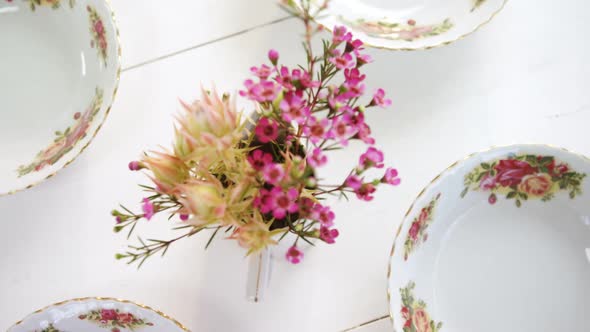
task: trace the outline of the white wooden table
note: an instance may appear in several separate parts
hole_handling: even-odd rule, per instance
[[[202,250],[208,238],[203,235],[172,247],[165,259],[155,258],[139,269],[114,260],[114,253],[125,248],[125,236],[113,234],[109,212],[119,201],[137,207],[140,194],[136,184],[145,180],[141,174],[127,172],[127,161],[138,157],[141,151],[171,141],[171,115],[178,111],[178,98],[190,100],[198,95],[199,84],[215,82],[220,90],[237,91],[249,73],[249,67],[264,62],[268,48],[276,48],[288,64],[303,62],[298,39],[302,30],[299,22],[285,17],[272,0],[166,0],[112,0],[120,31],[123,54],[123,69],[119,92],[108,121],[87,151],[59,175],[33,189],[0,199],[2,230],[0,234],[0,328],[6,328],[34,310],[64,299],[87,296],[107,296],[129,299],[156,307],[188,326],[193,331],[295,331],[393,331],[387,316],[386,269],[395,230],[419,190],[448,165],[472,152],[496,145],[515,143],[549,143],[590,155],[590,145],[587,134],[590,121],[590,49],[588,45],[590,6],[587,1],[511,0],[501,14],[479,32],[449,46],[428,51],[410,52],[370,51],[376,62],[366,67],[369,89],[385,88],[395,103],[391,109],[371,112],[368,119],[388,161],[399,169],[403,178],[401,187],[382,190],[373,202],[334,203],[341,235],[335,246],[321,246],[307,252],[304,262],[297,267],[281,261],[274,268],[270,286],[263,302],[255,304],[245,301],[246,265],[242,250],[232,241],[217,240],[207,252]],[[158,219],[142,229],[142,233],[167,237],[168,222]],[[338,164],[355,162],[347,156],[339,156]]]

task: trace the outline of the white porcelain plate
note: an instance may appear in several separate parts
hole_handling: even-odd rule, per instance
[[[145,306],[122,300],[103,298],[85,298],[71,300],[58,303],[37,311],[7,330],[10,332],[126,332],[130,331],[163,332],[188,331],[189,330],[176,321],[162,313]]]
[[[508,331],[529,332],[590,331],[590,178],[590,160],[565,150],[539,145],[517,145],[475,154],[447,169],[425,189],[408,212],[399,231],[393,248],[389,272],[389,291],[390,313],[397,332],[489,332]]]
[[[331,0],[327,9],[317,21],[331,30],[332,26],[345,25],[354,32],[356,37],[361,39],[365,44],[375,47],[400,50],[408,50],[425,49],[447,44],[468,35],[490,20],[497,13],[501,10],[507,0]]]
[[[2,45],[0,56],[0,187],[0,195],[14,192],[34,185],[55,173],[73,160],[88,144],[103,123],[113,101],[117,86],[120,68],[119,58],[120,54],[116,28],[111,11],[105,0],[0,0],[0,38]]]

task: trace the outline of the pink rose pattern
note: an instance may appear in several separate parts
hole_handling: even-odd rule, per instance
[[[413,220],[408,233],[406,240],[404,244],[404,260],[407,260],[410,254],[416,249],[418,245],[426,241],[428,237],[426,230],[433,220],[432,216],[437,202],[441,195],[439,192],[436,197],[432,199],[426,207],[422,208],[419,215]]]
[[[29,4],[30,10],[35,11],[37,7],[38,6],[49,6],[53,9],[57,9],[61,7],[62,0],[27,0]],[[69,6],[72,9],[75,5],[75,0],[68,0]],[[9,0],[8,2],[12,2],[13,1]]]
[[[87,135],[87,132],[94,118],[101,108],[103,100],[103,92],[101,88],[96,88],[94,98],[89,106],[84,113],[77,112],[73,116],[74,124],[63,131],[56,131],[56,137],[50,145],[38,153],[34,160],[29,164],[19,166],[17,170],[19,178],[32,172],[40,171],[47,166],[52,165],[59,161],[62,157],[73,149],[75,145]]]
[[[367,21],[363,19],[358,19],[354,21],[340,20],[349,25],[355,30],[363,32],[370,36],[387,39],[398,40],[411,41],[428,37],[439,35],[448,31],[453,27],[453,23],[447,18],[441,23],[429,25],[417,25],[416,21],[412,19],[409,20],[405,23],[393,23],[385,21]]]
[[[42,330],[39,331],[41,332],[61,332],[61,331],[57,329],[52,325],[54,324],[48,324],[50,325]],[[36,332],[38,330],[34,331]]]
[[[567,191],[571,200],[582,193],[581,184],[587,174],[574,171],[567,163],[559,162],[552,156],[547,156],[527,154],[512,156],[508,158],[480,164],[471,172],[465,176],[465,188],[461,194],[462,198],[470,191],[476,191],[489,192],[488,200],[489,204],[496,204],[498,195],[502,195],[509,199],[513,199],[517,207],[521,206],[523,201],[530,199],[540,199],[545,202],[551,200],[558,191]]]
[[[105,27],[102,19],[99,15],[95,8],[91,6],[86,6],[88,13],[89,11],[90,27],[90,33],[92,37],[91,43],[91,47],[96,48],[98,52],[99,57],[103,62],[106,68],[107,64],[107,53],[108,43],[107,41]]]
[[[437,332],[441,330],[442,326],[442,322],[437,323],[433,320],[431,318],[428,312],[426,303],[422,300],[416,299],[413,293],[415,286],[414,282],[410,281],[406,287],[400,289],[402,307],[400,311],[403,323],[403,332]]]
[[[138,317],[135,317],[132,313],[122,312],[118,309],[102,309],[98,310],[94,310],[86,314],[78,315],[79,320],[85,320],[99,324],[103,328],[110,328],[110,332],[121,332],[121,328],[133,330],[137,328],[149,326],[154,326],[154,324]]]

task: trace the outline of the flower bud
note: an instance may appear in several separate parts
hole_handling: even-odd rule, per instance
[[[272,49],[268,52],[268,57],[272,64],[276,66],[279,58],[279,54],[276,50]]]

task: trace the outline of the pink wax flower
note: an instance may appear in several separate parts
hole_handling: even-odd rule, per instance
[[[361,82],[365,79],[366,75],[362,74],[360,74],[360,71],[356,68],[352,68],[354,69],[345,69],[344,72],[345,81],[350,84],[355,85],[359,84]]]
[[[240,95],[252,100],[259,102],[263,102],[272,101],[276,98],[279,92],[280,88],[274,82],[270,81],[261,81],[260,83],[256,83],[248,78],[244,83],[246,90],[240,91]]]
[[[335,238],[339,237],[339,231],[336,229],[329,229],[329,228],[325,226],[321,226],[320,229],[320,238],[325,242],[329,244],[334,244],[335,242]]]
[[[297,198],[299,195],[298,191],[294,188],[290,188],[285,192],[281,187],[275,187],[270,191],[270,195],[272,199],[272,203],[273,215],[276,219],[282,219],[286,217],[287,213],[294,213],[298,211],[298,206],[296,202]]]
[[[297,264],[301,262],[302,261],[304,256],[303,252],[298,249],[294,244],[293,246],[288,249],[286,253],[286,260],[293,264]]]
[[[367,124],[363,123],[357,127],[357,134],[356,136],[365,143],[371,145],[375,144],[375,139],[369,135],[372,133],[370,128]]]
[[[292,77],[289,68],[285,66],[281,66],[280,71],[279,69],[279,74],[275,76],[275,80],[285,89],[289,90],[293,90],[294,88]]]
[[[371,56],[367,54],[361,54],[355,51],[355,53],[357,61],[357,68],[360,67],[365,64],[373,62],[373,60]]]
[[[363,50],[363,43],[361,40],[357,39],[354,40],[348,41],[346,45],[345,52],[351,53],[349,52],[354,52],[355,54],[362,50]]]
[[[385,183],[390,184],[395,186],[400,184],[401,180],[398,176],[398,172],[396,169],[392,168],[387,168],[385,174],[381,180],[382,183]]]
[[[149,220],[153,217],[154,213],[154,207],[152,203],[146,198],[144,198],[142,202],[143,202],[142,207],[143,212],[146,219]]]
[[[332,109],[340,109],[344,107],[349,107],[345,105],[349,100],[350,99],[348,95],[344,93],[339,93],[341,94],[332,94],[328,96],[328,103]]]
[[[295,121],[299,124],[303,124],[309,115],[309,108],[306,107],[303,99],[300,93],[289,92],[285,94],[285,95],[282,101],[280,102],[279,107],[283,112],[282,116],[284,120],[288,122]]]
[[[329,207],[320,205],[321,204],[315,204],[312,210],[311,217],[312,219],[317,221],[319,222],[324,226],[329,227],[333,225],[333,221],[335,217],[334,213]]]
[[[372,106],[375,105],[382,107],[387,107],[391,105],[392,103],[390,99],[386,99],[385,97],[385,93],[383,89],[378,89],[374,95],[370,105]]]
[[[246,87],[246,91],[242,90],[238,93],[242,96],[252,100],[257,100],[260,98],[261,86],[250,79],[244,81],[244,86]]]
[[[363,170],[374,167],[376,168],[380,168],[384,167],[383,161],[384,159],[383,152],[373,147],[369,147],[366,152],[361,155],[359,159],[359,169]]]
[[[253,74],[258,77],[262,80],[266,80],[271,74],[273,70],[273,69],[268,66],[263,64],[259,67],[255,67],[255,66],[250,69]]]
[[[259,193],[255,198],[253,201],[253,206],[259,209],[261,213],[262,213],[266,214],[271,212],[274,206],[273,196],[271,195],[270,191],[269,191],[265,189],[260,189]]]
[[[263,177],[266,182],[273,185],[278,185],[283,179],[285,175],[284,169],[283,168],[280,164],[270,163],[268,164],[267,164],[263,170]]]
[[[308,218],[312,215],[315,204],[313,200],[307,197],[303,197],[298,201],[299,206],[299,210],[298,212],[301,218]]]
[[[343,146],[348,146],[348,139],[356,133],[356,128],[351,125],[350,114],[345,114],[334,118],[332,123],[331,136],[339,140]]]
[[[376,188],[370,183],[364,183],[366,184],[362,184],[362,186],[356,190],[355,189],[355,193],[359,199],[366,201],[370,201],[374,198],[372,195],[376,190]]]
[[[316,88],[320,86],[320,82],[318,81],[314,81],[311,76],[307,71],[303,71],[298,79],[300,87],[300,89],[303,89]]]
[[[327,162],[327,156],[324,155],[321,148],[315,148],[309,156],[308,154],[307,160],[308,164],[312,167],[315,168],[320,167],[326,164]]]
[[[342,86],[345,90],[346,91],[342,94],[346,97],[344,98],[350,99],[360,97],[364,94],[365,88],[365,84],[360,83],[356,82],[356,84],[346,81]]]
[[[253,168],[258,171],[262,170],[270,163],[272,163],[273,159],[272,155],[270,154],[257,149],[257,150],[252,151],[248,157],[248,161]]]
[[[259,141],[263,143],[267,143],[275,140],[278,136],[278,124],[274,121],[268,118],[264,117],[259,120],[259,121],[255,129],[255,133]]]
[[[326,118],[320,119],[314,118],[316,117],[311,117],[308,122],[303,129],[305,135],[307,135],[314,144],[316,144],[321,141],[325,139],[329,138],[329,131],[330,121]]]
[[[352,39],[352,35],[349,31],[348,33],[346,27],[342,26],[335,26],[333,32],[333,37],[332,42],[335,44],[339,44],[343,42],[347,42],[351,40]]]
[[[334,64],[337,68],[342,70],[348,68],[354,68],[355,66],[355,62],[351,54],[347,53],[341,54],[340,50],[336,50],[333,52],[333,56],[329,58],[329,61]]]
[[[356,190],[360,189],[362,185],[362,181],[358,176],[354,175],[351,175],[346,179],[345,184],[346,186],[355,190]]]
[[[187,214],[180,214],[179,217],[181,221],[187,221],[189,219],[189,215]]]
[[[263,81],[259,84],[261,85],[260,100],[257,101],[273,101],[277,96],[280,89],[276,84],[271,81]]]
[[[133,171],[137,171],[145,167],[138,161],[130,161],[128,165],[129,170]]]
[[[276,50],[272,49],[268,51],[268,57],[271,63],[276,66],[279,58],[279,54]]]

